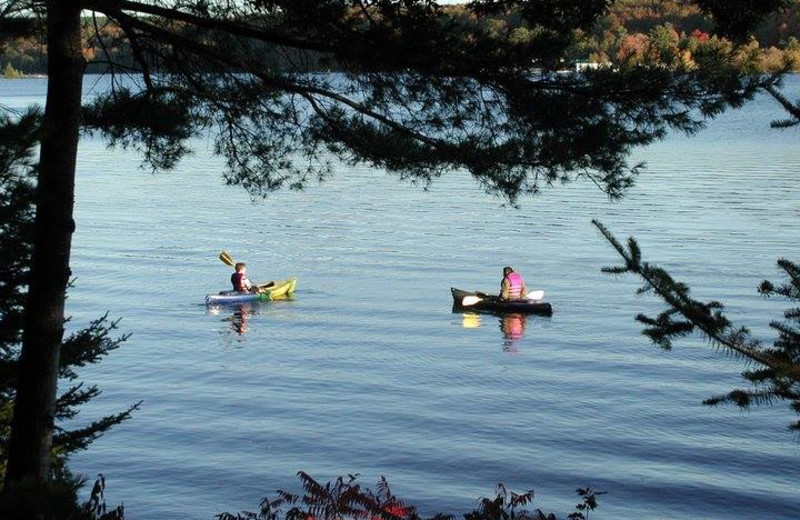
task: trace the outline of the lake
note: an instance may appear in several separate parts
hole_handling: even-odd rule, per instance
[[[141,169],[135,154],[106,149],[98,138],[81,141],[72,264],[76,282],[67,303],[71,331],[108,311],[132,337],[101,364],[81,369],[82,379],[103,389],[103,394],[82,410],[78,424],[144,400],[137,414],[72,459],[71,469],[87,476],[106,475],[108,505],[124,502],[128,519],[175,518],[209,519],[223,511],[256,510],[260,498],[279,489],[299,491],[299,469],[323,481],[354,472],[369,486],[385,474],[395,493],[427,514],[468,512],[501,481],[515,491],[536,490],[535,506],[565,516],[577,499],[574,489],[590,484],[605,492],[594,518],[796,519],[800,508],[800,443],[787,427],[796,417],[784,403],[743,412],[731,406],[708,408],[701,400],[742,386],[743,363],[710,347],[700,338],[688,338],[666,352],[650,344],[632,317],[661,309],[655,298],[635,295],[636,279],[608,277],[599,270],[619,260],[589,221],[597,217],[620,238],[638,237],[646,259],[665,266],[700,298],[724,300],[732,317],[768,343],[774,338],[767,322],[780,318],[787,303],[760,298],[755,289],[763,278],[780,279],[777,258],[800,260],[799,130],[770,130],[769,120],[783,117],[776,103],[761,97],[741,110],[727,113],[695,137],[674,136],[634,154],[649,164],[625,200],[613,203],[587,182],[558,186],[511,209],[481,191],[467,174],[453,172],[425,191],[374,169],[341,167],[333,180],[300,192],[280,192],[254,203],[242,189],[223,186],[221,161],[210,155],[211,144],[198,140],[196,154],[172,173],[154,175]],[[450,286],[496,292],[504,265],[512,265],[525,276],[529,289],[545,289],[555,315],[510,323],[495,317],[451,313]],[[224,248],[257,280],[299,277],[295,299],[236,309],[207,309],[204,295],[227,288],[231,270],[217,258]],[[45,79],[0,80],[0,104],[17,108],[44,100]],[[792,96],[800,96],[800,76],[787,81]],[[95,77],[86,79],[87,93],[99,83]]]

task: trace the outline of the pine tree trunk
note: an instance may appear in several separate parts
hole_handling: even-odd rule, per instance
[[[70,275],[69,262],[72,235],[74,231],[73,211],[76,158],[79,134],[82,82],[85,63],[82,53],[81,36],[81,0],[48,0],[47,6],[48,91],[43,123],[36,211],[34,247],[32,255],[28,298],[26,304],[19,379],[10,440],[6,484],[44,482],[48,479],[59,366],[59,352],[64,330],[64,314],[65,294]]]

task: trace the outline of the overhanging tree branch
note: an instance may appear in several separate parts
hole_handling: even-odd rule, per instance
[[[133,13],[149,15],[159,17],[165,20],[181,22],[197,27],[260,41],[301,49],[323,52],[331,52],[336,48],[330,44],[300,39],[289,38],[269,31],[262,27],[256,27],[241,21],[218,18],[208,18],[195,15],[173,8],[167,8],[154,4],[150,4],[125,0],[84,0],[84,8],[102,13],[108,16],[116,16],[125,11]]]
[[[796,103],[792,103],[783,93],[776,89],[773,85],[769,84],[764,87],[764,90],[771,96],[789,113],[791,118],[787,120],[773,121],[771,126],[775,128],[786,128],[798,125],[800,125],[800,101]]]
[[[654,343],[670,349],[672,340],[697,331],[706,337],[712,344],[736,354],[756,367],[743,372],[743,377],[752,383],[753,388],[748,390],[734,390],[725,395],[706,399],[705,404],[714,405],[727,402],[746,408],[752,404],[767,404],[774,400],[789,401],[793,409],[800,415],[800,309],[791,309],[785,313],[786,323],[773,322],[769,325],[780,334],[772,347],[764,347],[743,327],[735,327],[723,313],[723,305],[717,301],[703,302],[691,298],[689,287],[674,280],[664,269],[642,261],[638,243],[630,237],[627,249],[597,219],[592,222],[623,259],[625,265],[603,268],[604,272],[617,275],[629,273],[644,279],[645,285],[639,292],[653,292],[667,304],[667,309],[654,319],[640,314],[636,319],[646,325],[644,332]],[[800,291],[800,267],[782,259],[778,264],[790,277],[790,283],[779,288],[768,282],[763,282],[758,291],[767,296],[778,295],[797,302]],[[800,431],[800,419],[790,427]]]

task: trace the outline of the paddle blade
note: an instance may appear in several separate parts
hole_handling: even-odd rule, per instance
[[[525,298],[527,299],[534,300],[540,300],[544,298],[545,292],[542,290],[535,290],[526,294]]]
[[[465,296],[462,300],[462,306],[471,306],[476,304],[483,300],[483,299],[478,296],[474,295],[468,295],[470,296]]]
[[[275,287],[275,283],[276,282],[272,281],[264,283],[256,285],[258,286],[259,291],[264,291]]]
[[[223,250],[220,254],[219,257],[222,262],[234,268],[235,264],[235,263],[233,259],[228,253],[228,252]]]

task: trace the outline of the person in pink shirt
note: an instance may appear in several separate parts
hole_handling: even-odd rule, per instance
[[[258,292],[258,288],[253,285],[247,276],[246,271],[246,264],[242,262],[235,263],[235,271],[231,276],[231,282],[233,286],[233,290],[240,292]]]
[[[524,298],[527,293],[524,280],[520,274],[515,271],[512,267],[507,266],[503,268],[503,277],[501,283],[501,289],[500,298],[504,300],[514,300]]]

